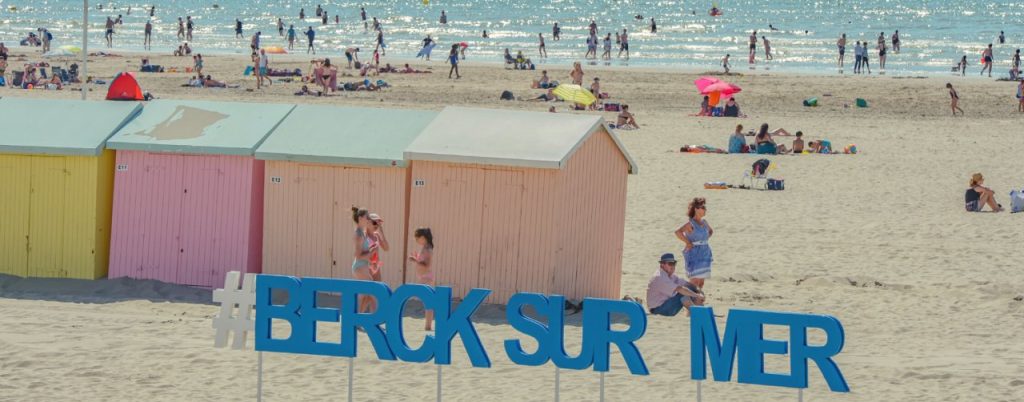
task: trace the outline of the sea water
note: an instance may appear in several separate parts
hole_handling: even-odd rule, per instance
[[[104,50],[104,22],[108,16],[123,15],[123,25],[116,27],[114,49],[141,50],[145,21],[152,20],[154,27],[153,50],[169,53],[178,46],[177,18],[191,15],[197,25],[191,45],[195,51],[209,53],[248,53],[251,33],[262,30],[264,46],[286,45],[285,38],[277,34],[276,23],[279,17],[297,30],[296,52],[305,53],[305,29],[314,28],[320,56],[339,56],[343,48],[357,45],[368,59],[377,37],[360,19],[359,6],[365,7],[369,22],[376,16],[383,26],[388,56],[412,58],[422,46],[421,40],[429,33],[440,43],[433,56],[443,61],[448,45],[467,42],[467,61],[482,60],[500,62],[506,47],[514,54],[520,50],[537,64],[563,64],[583,58],[591,20],[597,22],[599,37],[625,29],[629,32],[630,59],[616,57],[619,48],[613,45],[612,60],[599,64],[720,69],[722,57],[730,53],[734,71],[749,71],[747,42],[752,30],[759,30],[755,70],[810,70],[836,74],[837,40],[841,33],[847,33],[847,74],[852,70],[854,42],[860,40],[869,42],[872,68],[877,71],[879,57],[875,47],[879,33],[884,31],[889,51],[887,69],[890,74],[945,74],[965,54],[973,72],[979,70],[980,53],[988,43],[994,43],[996,74],[1006,74],[1014,50],[1024,41],[1024,7],[1015,1],[978,2],[942,0],[868,0],[850,1],[746,0],[696,1],[658,0],[429,0],[348,1],[246,0],[165,0],[157,3],[155,17],[149,18],[149,2],[90,1],[89,26],[90,50]],[[54,36],[54,47],[66,44],[81,45],[82,0],[0,0],[0,40],[13,45],[40,27],[47,27]],[[538,58],[537,33],[544,33],[549,58]],[[894,53],[889,42],[893,31],[899,29],[903,51]],[[766,63],[761,35],[770,39],[775,59]],[[326,26],[314,14],[319,3],[330,16]],[[244,38],[235,38],[234,26],[236,17],[244,22]],[[555,21],[562,27],[562,39],[556,42],[551,34]],[[714,3],[724,14],[714,18],[708,13]],[[448,24],[439,24],[440,11],[446,11]],[[998,44],[999,31],[1005,31],[1007,44]],[[657,33],[650,32],[650,17],[657,21]],[[305,8],[306,20],[298,19],[300,9]],[[486,29],[490,38],[481,37]]]

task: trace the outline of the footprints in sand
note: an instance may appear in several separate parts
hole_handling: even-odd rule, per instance
[[[839,285],[842,286],[848,286],[864,288],[875,288],[889,290],[906,290],[911,288],[911,285],[888,284],[872,279],[849,277],[836,277],[808,276],[795,281],[795,285],[800,286],[814,286],[818,287]]]

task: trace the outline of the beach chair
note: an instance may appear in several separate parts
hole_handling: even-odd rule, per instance
[[[751,170],[745,171],[741,183],[744,184],[749,183],[750,188],[767,190],[768,188],[767,183],[769,178],[768,174],[776,169],[777,165],[773,162],[766,159],[760,159],[753,163]]]

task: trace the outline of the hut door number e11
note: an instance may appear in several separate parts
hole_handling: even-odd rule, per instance
[[[128,169],[128,165],[126,164],[119,164],[117,165],[116,166],[116,171],[127,171]]]

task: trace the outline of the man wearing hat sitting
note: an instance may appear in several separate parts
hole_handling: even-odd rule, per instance
[[[651,314],[667,316],[675,316],[683,307],[687,307],[687,315],[689,315],[689,306],[694,305],[704,305],[704,295],[690,283],[676,276],[675,271],[677,262],[672,252],[661,255],[660,268],[649,281],[647,292],[647,299],[649,310]]]

